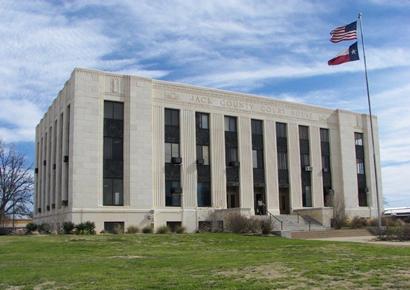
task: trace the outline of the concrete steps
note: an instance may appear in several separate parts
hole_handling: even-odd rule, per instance
[[[291,238],[293,232],[301,232],[322,231],[328,229],[314,220],[309,218],[296,215],[275,215],[271,217],[273,228],[273,233],[281,236]]]

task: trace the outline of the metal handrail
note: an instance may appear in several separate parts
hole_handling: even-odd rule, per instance
[[[306,223],[306,219],[297,212],[294,213],[297,215],[298,219],[298,224],[301,217]],[[308,231],[311,231],[311,222],[308,218],[307,223],[308,221]]]
[[[272,216],[276,221],[280,222],[281,230],[282,232],[283,228],[283,221],[278,218],[271,213],[272,212],[267,211],[269,215],[271,221],[272,223]]]

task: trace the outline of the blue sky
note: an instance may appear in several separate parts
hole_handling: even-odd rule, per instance
[[[367,113],[367,109],[362,62],[354,62],[332,67],[327,66],[327,61],[348,46],[351,42],[332,44],[329,40],[329,31],[335,27],[354,21],[359,11],[363,13],[371,93],[375,112],[379,119],[383,183],[386,206],[410,206],[410,100],[410,1],[367,0],[357,1],[305,1],[301,0],[277,1],[208,0],[204,1],[114,1],[110,0],[60,1],[4,1],[0,2],[0,118],[0,138],[9,143],[14,143],[33,160],[34,149],[34,128],[75,67],[82,67],[141,75],[161,79],[269,96],[275,98]]]

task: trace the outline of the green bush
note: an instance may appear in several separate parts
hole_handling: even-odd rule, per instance
[[[146,234],[153,233],[153,231],[152,226],[145,226],[142,230],[142,232]]]
[[[186,228],[183,226],[177,226],[175,230],[176,233],[178,234],[182,234],[186,232]]]
[[[140,231],[140,229],[136,226],[128,226],[126,233],[128,234],[132,234],[139,233]]]
[[[65,234],[72,234],[74,229],[75,229],[75,224],[73,222],[67,221],[69,222],[64,222],[62,227],[64,235]]]
[[[51,232],[51,226],[47,223],[43,223],[39,225],[38,228],[39,233],[44,234],[50,234]]]
[[[81,223],[76,225],[75,228],[75,234],[82,235],[91,235],[95,234],[95,226],[94,222],[86,221],[88,222]]]
[[[37,230],[37,225],[34,223],[28,223],[26,226],[27,233],[29,233],[29,234]]]
[[[408,225],[403,225],[396,228],[398,228],[397,235],[397,239],[401,241],[410,241],[410,225],[406,224]]]
[[[166,234],[170,232],[170,231],[169,227],[164,225],[165,226],[160,226],[156,231],[157,234]]]
[[[262,234],[265,235],[271,234],[273,230],[273,226],[271,220],[269,219],[263,219],[260,224]]]

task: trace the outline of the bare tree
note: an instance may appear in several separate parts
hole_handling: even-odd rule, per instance
[[[33,183],[33,174],[30,166],[26,166],[26,159],[24,154],[17,152],[13,146],[6,148],[5,144],[0,139],[0,224],[2,224],[5,217],[12,215],[27,215],[31,214],[33,201],[32,202]]]

